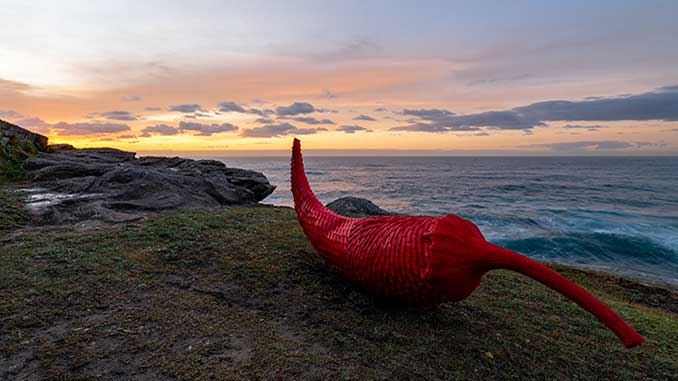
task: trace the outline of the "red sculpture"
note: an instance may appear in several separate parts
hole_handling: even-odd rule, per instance
[[[523,255],[487,242],[479,230],[472,222],[453,215],[440,217],[422,216],[392,216],[365,218],[349,218],[336,214],[322,205],[313,193],[306,178],[299,139],[294,139],[291,166],[291,181],[296,213],[307,238],[320,255],[345,276],[363,286],[373,293],[422,306],[431,306],[450,301],[459,301],[470,295],[480,282],[482,276],[488,271],[495,269],[510,269],[532,278],[561,293],[594,315],[613,331],[628,348],[639,345],[645,340],[617,314],[585,290],[550,268]]]

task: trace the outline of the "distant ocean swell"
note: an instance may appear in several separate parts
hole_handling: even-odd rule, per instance
[[[306,162],[310,184],[324,203],[346,195],[368,198],[384,208],[402,213],[439,215],[453,213],[469,219],[478,225],[487,239],[535,258],[671,283],[678,284],[678,158],[597,158],[589,157],[537,158],[453,158],[307,157]],[[231,166],[260,170],[279,188],[264,202],[281,205],[292,205],[289,189],[289,160],[282,158],[216,158]]]

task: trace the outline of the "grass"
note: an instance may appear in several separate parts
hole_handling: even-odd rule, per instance
[[[23,206],[21,198],[21,194],[14,190],[14,188],[9,186],[0,179],[0,238],[3,233],[7,233],[25,224],[31,219],[27,211]]]
[[[632,280],[559,266],[555,266],[617,310],[646,337],[645,345],[631,350],[624,348],[615,336],[590,315],[538,283],[507,271],[490,272],[474,295],[464,301],[425,312],[391,305],[375,300],[340,277],[314,253],[299,228],[293,211],[287,208],[257,207],[210,211],[178,211],[155,216],[142,223],[81,231],[73,227],[29,228],[1,234],[0,245],[0,379],[90,379],[94,378],[185,379],[558,379],[675,379],[678,372],[678,297],[674,290],[641,284]]]

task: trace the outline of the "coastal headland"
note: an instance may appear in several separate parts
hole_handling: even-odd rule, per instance
[[[643,346],[629,350],[623,347],[612,333],[590,315],[548,288],[514,273],[499,271],[488,274],[477,292],[467,300],[423,311],[375,299],[334,272],[310,247],[291,208],[259,204],[274,188],[262,174],[211,163],[178,158],[138,158],[117,150],[73,150],[63,147],[52,151],[29,150],[21,159],[22,174],[1,180],[0,193],[0,379],[273,379],[616,379],[673,379],[678,371],[678,293],[670,286],[550,264],[619,312],[647,339]],[[349,213],[368,213],[377,206],[349,204]]]

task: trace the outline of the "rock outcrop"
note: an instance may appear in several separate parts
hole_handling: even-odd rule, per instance
[[[8,122],[0,120],[0,144],[15,144],[20,141],[27,141],[32,143],[40,150],[44,150],[48,144],[48,139],[47,137],[27,130],[23,128]]]
[[[348,217],[365,217],[378,216],[397,215],[397,213],[390,212],[383,209],[378,206],[371,201],[366,199],[354,197],[342,197],[327,204],[327,208],[338,214]]]
[[[23,163],[33,187],[29,191],[29,205],[45,223],[61,223],[88,220],[100,220],[110,222],[119,222],[137,219],[150,212],[182,208],[207,208],[224,206],[254,204],[271,194],[275,188],[262,173],[253,171],[227,167],[222,162],[211,160],[194,160],[176,157],[146,157],[136,158],[135,153],[108,148],[63,150],[56,153],[43,153]]]

